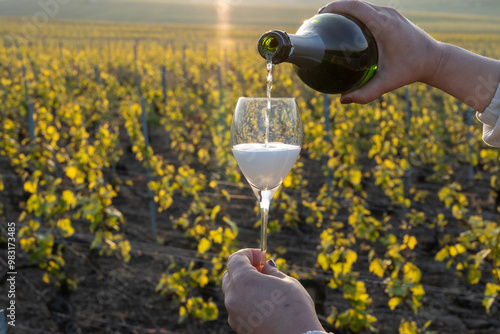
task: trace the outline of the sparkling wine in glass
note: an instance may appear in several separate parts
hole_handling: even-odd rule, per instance
[[[233,154],[242,172],[250,185],[260,204],[261,212],[261,234],[260,247],[262,254],[261,258],[265,259],[267,248],[267,226],[270,201],[296,161],[301,149],[303,133],[301,120],[297,104],[294,98],[272,98],[240,97],[236,106],[231,126],[231,145]]]

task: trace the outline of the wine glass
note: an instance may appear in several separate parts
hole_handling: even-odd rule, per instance
[[[231,125],[231,145],[233,154],[241,170],[251,187],[260,204],[261,218],[261,238],[260,242],[261,256],[261,265],[264,265],[267,249],[267,231],[268,213],[271,200],[284,179],[290,171],[300,153],[303,135],[301,118],[295,98],[272,98],[240,97],[236,106]]]

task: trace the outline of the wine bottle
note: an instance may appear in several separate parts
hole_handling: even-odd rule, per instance
[[[306,21],[298,30],[296,34],[289,34],[280,30],[272,30],[265,33],[260,37],[258,44],[259,53],[274,64],[285,62],[292,63],[295,71],[301,80],[310,87],[320,92],[331,94],[335,94],[347,92],[360,88],[373,77],[377,69],[378,53],[376,42],[368,29],[358,20],[352,16],[327,13],[323,13],[315,16]]]

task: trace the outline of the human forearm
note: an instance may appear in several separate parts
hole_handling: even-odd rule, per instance
[[[456,46],[450,44],[440,43],[443,50],[440,62],[434,75],[424,83],[440,89],[453,96],[481,113],[488,106],[495,92],[500,80],[500,61],[478,55]]]

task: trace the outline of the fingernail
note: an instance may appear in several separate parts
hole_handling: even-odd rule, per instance
[[[318,14],[321,14],[324,10],[326,7],[327,6],[324,6],[318,10]]]
[[[277,266],[275,262],[271,259],[269,261],[268,259],[268,264],[273,267],[277,268]]]
[[[348,104],[353,103],[353,99],[350,97],[341,97],[340,99],[340,103],[343,104]]]

